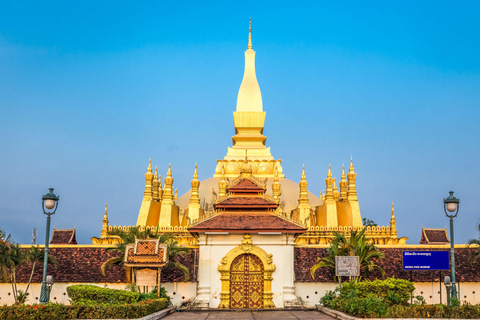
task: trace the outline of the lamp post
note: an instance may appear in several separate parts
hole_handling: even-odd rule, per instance
[[[49,188],[49,193],[43,195],[42,200],[42,207],[43,211],[47,216],[46,237],[45,244],[43,276],[40,298],[40,303],[44,304],[49,301],[49,291],[48,289],[49,283],[47,283],[47,269],[48,261],[49,243],[50,221],[51,215],[55,213],[57,209],[58,205],[59,196],[55,195],[53,192],[54,188]],[[45,211],[45,208],[49,210],[54,210],[50,212]],[[53,279],[49,282],[53,284]]]
[[[455,268],[454,245],[454,235],[453,218],[457,216],[459,208],[459,199],[453,196],[454,191],[449,191],[450,195],[444,200],[444,209],[446,216],[450,218],[450,238],[451,246],[450,250],[451,266],[451,297],[450,302],[453,299],[458,300],[457,293],[455,278]],[[452,214],[448,214],[449,211]]]

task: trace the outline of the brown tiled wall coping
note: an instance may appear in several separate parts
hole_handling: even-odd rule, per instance
[[[385,259],[377,259],[377,264],[383,268],[386,273],[386,277],[395,277],[401,279],[411,280],[415,282],[422,282],[443,281],[444,276],[450,274],[449,270],[437,271],[404,271],[402,263],[402,251],[409,250],[437,251],[439,250],[446,251],[450,249],[450,245],[413,245],[391,246],[383,246],[379,245],[379,250],[384,253]],[[295,262],[294,266],[295,272],[295,281],[300,282],[329,282],[333,281],[333,274],[326,268],[317,269],[314,280],[310,274],[310,269],[317,261],[317,257],[324,257],[327,253],[327,245],[317,245],[315,246],[296,246],[294,250],[294,256]],[[455,245],[455,258],[456,278],[457,282],[480,282],[480,265],[475,263],[472,266],[468,261],[471,253],[478,249],[475,247],[468,248],[467,245]],[[375,271],[365,278],[372,280],[382,276],[379,272]]]
[[[49,245],[50,254],[56,257],[57,263],[56,267],[49,266],[48,273],[53,276],[55,282],[92,283],[121,283],[125,282],[125,271],[122,266],[113,265],[108,268],[105,277],[101,274],[100,268],[103,263],[110,258],[118,255],[118,253],[104,250],[113,245]],[[190,269],[190,281],[193,282],[197,281],[198,267],[198,247],[192,247],[191,254],[180,256],[179,261]],[[161,279],[162,282],[182,282],[184,278],[183,273],[176,269],[168,267],[162,268]],[[31,264],[24,264],[17,272],[16,277],[18,283],[27,283],[31,272]],[[36,264],[34,275],[31,282],[38,283],[42,282],[43,264]],[[32,245],[22,245],[21,247],[27,249]]]

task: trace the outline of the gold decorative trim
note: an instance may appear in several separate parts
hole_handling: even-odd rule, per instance
[[[264,308],[276,308],[273,302],[272,283],[273,278],[271,274],[275,271],[276,267],[273,263],[272,254],[269,254],[265,251],[252,243],[251,237],[249,234],[245,234],[241,245],[231,250],[222,258],[221,263],[218,267],[218,270],[221,274],[222,290],[220,294],[220,303],[218,308],[230,308],[230,269],[232,263],[237,256],[244,254],[252,254],[260,258],[264,266],[264,292],[263,296],[264,302],[263,304]]]

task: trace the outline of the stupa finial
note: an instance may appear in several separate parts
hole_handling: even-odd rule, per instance
[[[193,179],[196,180],[198,179],[197,164],[195,164],[195,168],[194,172]]]
[[[251,30],[251,19],[250,17],[249,24],[249,34],[248,45],[248,49],[253,49],[252,43]]]

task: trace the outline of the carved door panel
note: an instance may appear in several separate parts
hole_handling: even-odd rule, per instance
[[[263,270],[263,263],[257,256],[250,254],[243,254],[236,257],[232,263],[230,273],[230,308],[263,308],[263,293],[264,289]]]

